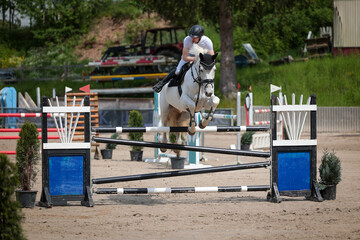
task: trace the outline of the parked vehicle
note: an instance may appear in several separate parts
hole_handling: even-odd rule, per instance
[[[0,80],[1,82],[6,84],[11,83],[17,82],[16,75],[14,71],[10,70],[1,70],[0,68]]]
[[[183,40],[186,36],[186,32],[184,27],[168,27],[164,28],[160,28],[148,29],[144,35],[144,37],[141,37],[141,43],[137,45],[123,46],[111,47],[107,49],[101,59],[102,61],[106,61],[109,57],[132,56],[160,55],[168,57],[172,57],[179,61],[181,57],[183,46]],[[159,65],[155,67],[150,66],[140,67],[120,67],[114,70],[97,68],[93,71],[91,75],[94,75],[103,73],[107,70],[111,74],[131,74],[135,73],[164,72],[168,72],[175,66],[169,66]]]

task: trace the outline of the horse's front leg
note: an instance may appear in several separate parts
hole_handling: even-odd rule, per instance
[[[212,119],[214,114],[215,110],[220,102],[220,100],[217,96],[213,95],[208,101],[207,100],[204,106],[205,109],[210,110],[206,117],[201,120],[199,124],[199,127],[202,129],[206,127]]]
[[[167,135],[165,131],[163,134],[162,142],[161,140],[162,143],[167,143]],[[160,151],[164,153],[168,150],[165,148],[160,148]]]
[[[195,119],[195,103],[190,97],[185,94],[182,94],[180,101],[186,106],[186,110],[189,112],[190,116],[190,121],[189,125],[188,132],[190,135],[194,135],[195,133],[195,128],[196,124]]]
[[[181,133],[179,132],[175,134],[176,136],[175,144],[179,144],[179,139],[181,139]],[[176,154],[177,158],[181,157],[180,156],[180,150],[176,149],[174,151]]]

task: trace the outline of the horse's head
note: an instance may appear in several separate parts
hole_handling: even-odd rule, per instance
[[[214,82],[216,66],[215,65],[215,60],[218,54],[219,53],[217,53],[213,55],[200,53],[199,56],[199,60],[198,65],[199,70],[198,72],[199,76],[198,83],[204,85],[204,92],[207,97],[209,97],[213,95],[214,91]]]

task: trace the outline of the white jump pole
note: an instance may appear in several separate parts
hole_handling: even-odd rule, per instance
[[[237,93],[237,115],[236,113],[237,121],[237,125],[240,126],[241,126],[241,93],[239,90]],[[239,131],[237,134],[237,149],[240,150],[241,148],[241,135]],[[237,163],[240,164],[241,164],[240,156],[238,154],[237,159]]]

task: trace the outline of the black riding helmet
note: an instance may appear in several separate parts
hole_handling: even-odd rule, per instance
[[[194,27],[193,25],[189,31],[189,36],[192,38],[201,38],[204,34],[204,28],[202,26],[198,25],[194,25]]]

